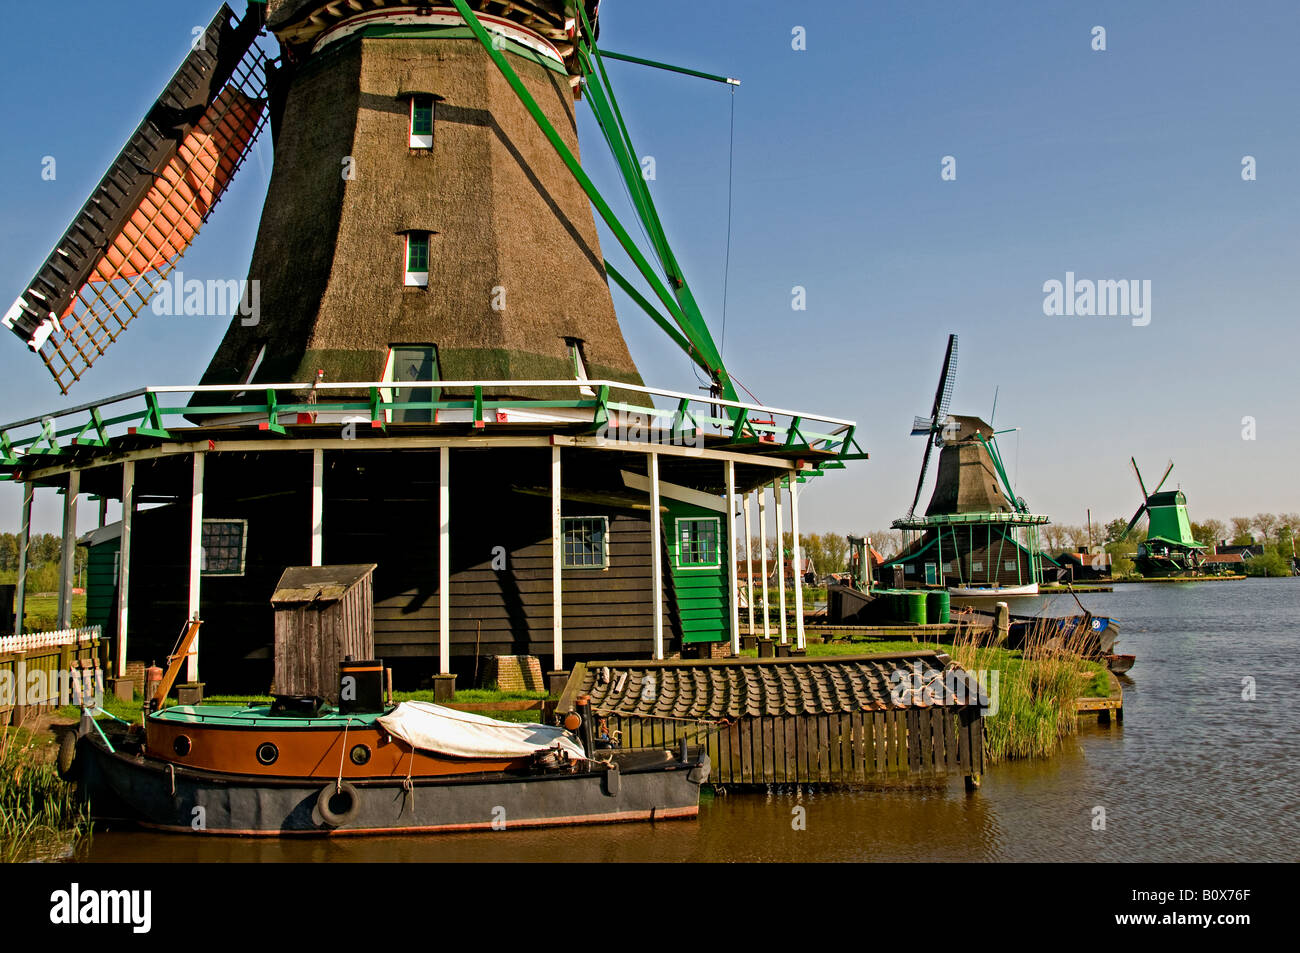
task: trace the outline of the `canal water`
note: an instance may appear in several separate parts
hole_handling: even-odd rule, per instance
[[[999,764],[989,771],[980,790],[968,795],[960,779],[909,790],[785,791],[705,797],[699,820],[551,830],[303,841],[190,837],[134,832],[96,834],[84,858],[91,861],[651,861],[1294,861],[1300,858],[1300,771],[1295,758],[1300,732],[1300,578],[1237,582],[1120,585],[1114,592],[1082,595],[1089,611],[1121,620],[1119,652],[1136,654],[1137,662],[1125,681],[1125,724],[1084,728],[1053,759]],[[1012,611],[1071,615],[1076,607],[1069,595],[1017,601]]]

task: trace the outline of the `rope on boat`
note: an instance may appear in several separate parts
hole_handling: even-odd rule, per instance
[[[408,767],[408,772],[402,786],[409,797],[412,812],[413,814],[415,809],[414,800],[414,786],[412,780],[413,767],[414,763],[415,748],[412,744],[410,748],[410,761]]]
[[[167,765],[170,778],[171,789],[170,792],[170,796],[174,797],[176,793],[175,784],[175,779],[174,764],[169,762]]]
[[[341,788],[343,777],[344,760],[347,750],[346,740],[351,718],[349,715],[343,732],[338,777],[336,783],[336,794],[341,793]]]

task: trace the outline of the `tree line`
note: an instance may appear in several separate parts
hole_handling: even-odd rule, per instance
[[[27,591],[33,593],[58,591],[62,558],[62,541],[59,535],[48,533],[32,534],[29,541]],[[16,581],[20,551],[20,539],[17,533],[0,533],[0,582],[11,583]],[[84,578],[87,555],[86,547],[77,546],[76,553],[74,582],[79,586]]]

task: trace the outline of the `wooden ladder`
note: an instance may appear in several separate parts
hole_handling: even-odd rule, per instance
[[[189,656],[194,641],[202,624],[201,619],[187,620],[178,640],[175,650],[168,658],[168,667],[156,691],[149,704],[149,711],[157,711],[161,708],[180,673],[181,667]]]

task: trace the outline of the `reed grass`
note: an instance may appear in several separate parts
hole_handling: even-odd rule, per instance
[[[37,744],[26,724],[0,731],[0,863],[58,859],[74,850],[91,832],[91,821],[88,807],[74,796],[73,788],[58,776],[54,755],[55,750],[50,743]]]
[[[1053,754],[1063,739],[1077,733],[1077,699],[1097,690],[1097,681],[1106,677],[1100,666],[1083,658],[1089,632],[1082,623],[1064,631],[1045,619],[1033,624],[1021,649],[1015,654],[987,645],[978,631],[964,633],[950,649],[954,662],[971,671],[998,671],[996,712],[985,718],[985,755],[992,763],[1019,758],[1047,757]]]

